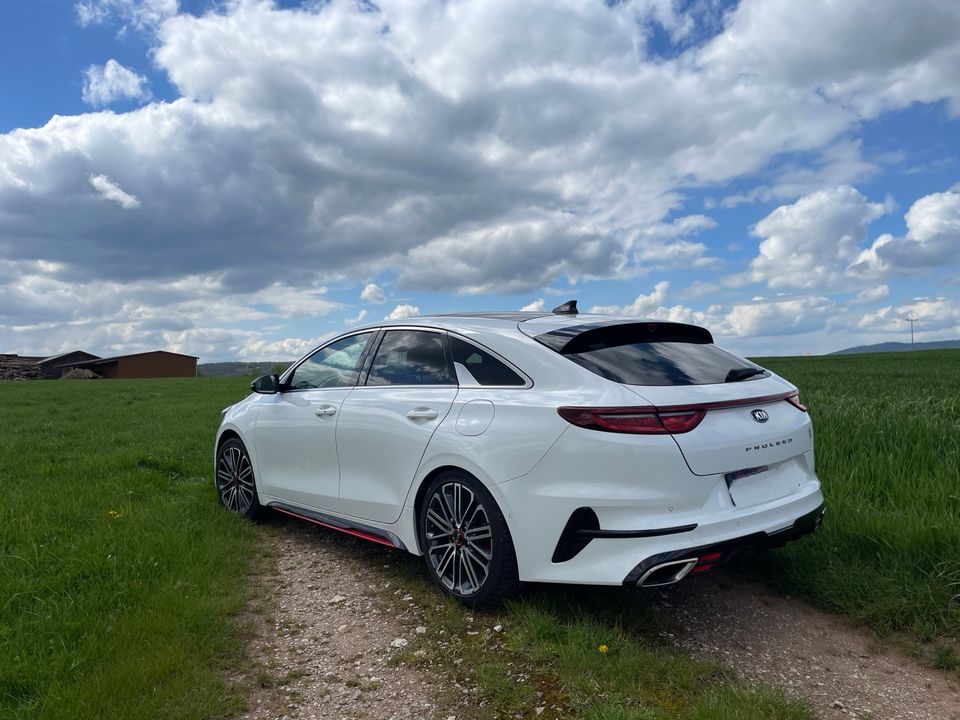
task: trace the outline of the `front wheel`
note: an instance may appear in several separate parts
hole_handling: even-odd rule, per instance
[[[489,491],[474,477],[463,472],[450,471],[442,473],[432,480],[423,497],[420,514],[420,539],[428,572],[436,583],[445,591],[470,607],[498,604],[516,588],[518,579],[515,551],[506,521]]]
[[[255,520],[264,513],[258,499],[254,473],[248,452],[239,438],[233,437],[222,443],[217,453],[216,474],[216,486],[220,502],[230,511]]]

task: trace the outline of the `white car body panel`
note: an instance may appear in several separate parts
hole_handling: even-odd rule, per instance
[[[417,530],[417,493],[437,470],[453,466],[472,474],[488,489],[504,515],[514,543],[520,580],[618,585],[648,557],[790,529],[797,520],[822,508],[823,499],[814,469],[813,436],[808,414],[779,398],[797,388],[773,374],[740,382],[674,386],[625,385],[605,379],[540,344],[533,336],[579,323],[612,323],[610,316],[544,316],[521,322],[470,316],[417,318],[369,324],[365,328],[429,329],[454,333],[500,356],[528,380],[525,387],[485,387],[467,384],[462,369],[455,369],[461,386],[368,386],[254,395],[227,409],[218,435],[237,433],[248,448],[256,470],[260,502],[319,513],[387,533],[409,552],[421,553]],[[578,427],[557,414],[558,407],[660,407],[734,401],[765,397],[767,401],[707,411],[699,426],[681,434],[626,434]],[[565,526],[578,508],[592,508],[603,531],[661,531],[694,525],[690,530],[646,537],[595,537],[571,559],[554,563],[552,559]],[[407,418],[410,410],[436,410],[436,418]],[[323,404],[337,408],[332,416],[317,417],[313,412]],[[759,425],[750,415],[758,407],[766,411],[769,420]],[[746,470],[753,473],[731,479],[726,474]]]
[[[256,420],[253,446],[255,450],[258,484],[264,493],[273,495],[282,494],[293,502],[310,506],[325,507],[332,511],[339,510],[339,484],[340,472],[337,460],[337,412],[353,388],[331,388],[293,391],[275,395],[262,396],[259,413]]]
[[[340,509],[345,515],[385,523],[395,523],[399,517],[410,486],[433,434],[447,417],[457,392],[457,387],[430,386],[410,387],[368,386],[355,388],[342,406],[337,427],[337,446],[340,463]],[[408,418],[412,412],[427,416]]]

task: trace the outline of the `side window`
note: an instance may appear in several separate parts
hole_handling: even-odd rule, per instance
[[[441,335],[432,331],[394,330],[386,332],[375,357],[367,381],[366,385],[439,385],[454,384],[454,380],[446,362]]]
[[[458,363],[463,366],[480,386],[524,386],[526,383],[524,379],[508,366],[488,352],[466,341],[454,336],[449,336],[449,341],[454,363]]]
[[[360,362],[364,350],[374,333],[370,332],[351,336],[327,345],[316,352],[296,368],[288,383],[288,389],[332,388],[353,386],[358,379]]]

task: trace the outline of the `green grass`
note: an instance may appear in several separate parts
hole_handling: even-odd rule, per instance
[[[824,525],[814,536],[767,555],[762,567],[763,577],[784,590],[806,596],[826,607],[846,614],[879,631],[906,631],[922,639],[960,636],[960,350],[846,356],[760,359],[761,363],[797,384],[814,420],[817,466],[828,508]],[[939,651],[940,664],[957,655]]]
[[[212,488],[211,444],[221,408],[244,395],[244,382],[238,378],[133,381],[0,383],[0,594],[0,718],[200,718],[220,716],[241,706],[242,698],[225,683],[226,673],[241,656],[242,646],[235,618],[245,604],[245,578],[257,528],[221,511]]]

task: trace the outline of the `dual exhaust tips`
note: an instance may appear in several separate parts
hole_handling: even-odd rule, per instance
[[[668,585],[678,582],[689,574],[697,574],[711,570],[713,566],[720,558],[721,552],[712,552],[699,557],[691,557],[662,563],[655,565],[646,571],[636,583],[636,587],[655,587]]]

